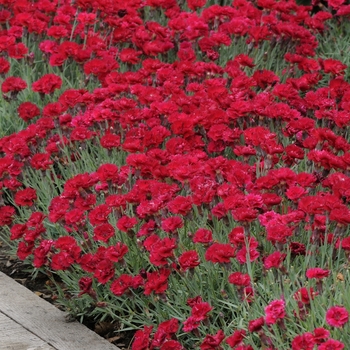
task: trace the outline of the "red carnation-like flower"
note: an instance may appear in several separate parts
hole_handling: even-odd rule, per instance
[[[231,336],[227,338],[225,342],[229,345],[232,349],[239,345],[242,345],[244,339],[246,335],[246,331],[244,330],[236,330]]]
[[[42,94],[49,94],[53,93],[56,89],[60,89],[62,84],[62,79],[58,76],[54,74],[47,74],[32,84],[32,89],[34,92],[38,92]]]
[[[229,283],[233,284],[240,287],[245,287],[250,285],[251,281],[250,276],[247,274],[246,274],[239,272],[235,272],[231,274],[228,279]]]
[[[31,160],[30,163],[33,168],[37,170],[45,170],[49,169],[53,162],[50,158],[50,155],[47,153],[38,153],[34,155]]]
[[[213,309],[208,302],[199,302],[197,303],[196,303],[192,306],[191,315],[196,321],[202,321],[206,319],[208,315],[209,312]]]
[[[233,258],[235,254],[235,250],[232,246],[228,244],[214,243],[213,245],[208,248],[205,254],[205,259],[214,263],[229,263],[231,258]]]
[[[149,295],[153,292],[156,294],[162,294],[167,290],[168,286],[168,278],[171,272],[170,270],[164,268],[159,271],[151,272],[152,273],[147,273],[147,280],[146,280],[144,288],[145,288],[144,293],[145,295]]]
[[[176,248],[176,242],[174,238],[171,239],[167,237],[163,238],[165,239],[160,239],[155,242],[151,247],[150,257],[150,261],[153,265],[158,266],[166,265],[170,262],[168,260],[173,258],[174,256],[173,250]]]
[[[174,232],[179,228],[183,227],[183,221],[180,217],[174,216],[175,217],[170,217],[166,219],[163,219],[161,225],[162,228],[165,232],[170,233]]]
[[[185,271],[189,269],[192,269],[200,264],[200,262],[199,257],[197,252],[193,250],[192,250],[184,252],[179,258],[178,261],[179,263],[181,268]]]
[[[13,219],[13,215],[15,214],[15,208],[11,206],[4,206],[0,207],[0,226],[10,225],[11,224]]]
[[[152,348],[157,348],[164,349],[164,343],[171,340],[171,338],[175,335],[179,328],[178,320],[174,318],[173,318],[169,320],[161,323],[158,327],[157,331],[154,335],[152,343]],[[169,350],[172,349],[176,350],[177,349],[181,350],[184,348],[180,347],[180,349],[176,343],[175,342],[176,347],[169,347]]]
[[[324,328],[322,327],[318,327],[320,328],[315,328],[313,332],[314,338],[314,339],[318,345],[326,341],[330,336],[330,332]]]
[[[0,58],[0,74],[6,74],[10,69],[10,64],[5,58],[1,57]]]
[[[249,332],[259,332],[261,330],[265,323],[264,317],[262,317],[249,321],[248,328]]]
[[[340,328],[338,327],[342,327],[348,322],[349,318],[349,314],[346,308],[341,306],[333,306],[327,310],[326,317],[326,321],[330,326]]]
[[[104,284],[114,277],[115,272],[115,268],[113,264],[110,260],[104,259],[99,262],[98,262],[94,268],[94,277],[97,279],[99,283]]]
[[[69,253],[65,251],[62,251],[52,256],[51,263],[51,268],[55,270],[67,270],[74,262],[74,261],[73,257]]]
[[[103,204],[102,204],[98,206],[97,206],[92,210],[91,210],[89,214],[89,218],[91,225],[96,226],[107,222],[108,221],[108,217],[111,212],[111,210],[107,205]]]
[[[306,277],[312,279],[312,278],[317,279],[322,279],[329,276],[330,272],[329,270],[325,270],[321,268],[311,268],[306,271]]]
[[[78,296],[81,296],[85,294],[93,295],[92,285],[92,281],[93,282],[91,277],[82,277],[78,282],[78,287],[79,285],[80,292]]]
[[[200,8],[204,7],[206,3],[206,0],[187,0],[187,4],[189,9],[193,11],[195,11]]]
[[[222,341],[224,340],[225,336],[223,331],[221,330],[220,330],[214,335],[207,335],[200,346],[200,350],[212,350],[219,349],[222,347],[219,347]]]
[[[310,304],[310,301],[315,299],[314,298],[318,295],[318,292],[315,292],[313,288],[311,287],[309,288],[303,287],[294,293],[293,298],[298,301],[302,302],[304,304]]]
[[[131,288],[133,283],[133,277],[129,275],[123,274],[120,277],[113,281],[113,282],[110,287],[111,292],[117,296],[121,296]]]
[[[210,230],[202,228],[199,228],[195,233],[193,237],[193,241],[194,243],[198,243],[209,244],[213,240],[212,236],[212,232]]]
[[[137,219],[134,217],[132,217],[124,216],[120,218],[117,223],[117,227],[120,231],[127,232],[133,228],[137,223]]]
[[[313,334],[308,332],[301,335],[296,336],[293,340],[292,343],[292,350],[313,350],[316,343],[314,340]]]
[[[94,240],[99,241],[108,242],[109,239],[115,235],[115,230],[113,226],[111,224],[107,223],[104,223],[100,225],[95,227],[94,230]]]
[[[15,195],[14,202],[15,200],[16,205],[21,206],[32,206],[37,198],[36,192],[34,189],[28,188],[17,192]]]
[[[23,90],[27,87],[27,82],[22,79],[18,77],[12,77],[14,76],[6,78],[2,84],[1,89],[3,93],[5,93],[12,92],[17,93]]]
[[[139,330],[135,333],[133,345],[132,343],[132,350],[148,350],[150,347],[150,338],[152,331],[153,327],[151,326],[144,326],[144,330]]]
[[[276,251],[265,258],[264,263],[264,265],[265,269],[269,269],[274,268],[278,269],[282,268],[282,266],[283,262],[286,257],[286,254],[282,254],[281,252],[277,251]]]
[[[285,316],[286,315],[285,310],[285,304],[284,300],[273,300],[265,309],[265,321],[267,325],[271,325],[276,323],[278,320],[282,320]]]
[[[120,147],[121,143],[121,137],[118,135],[117,135],[110,133],[106,133],[105,135],[100,138],[100,143],[102,147],[107,149],[109,150]]]
[[[105,257],[110,260],[114,262],[120,262],[122,261],[124,256],[128,251],[128,247],[124,243],[118,242],[117,241],[116,245],[108,247],[105,254]]]
[[[337,340],[331,339],[328,340],[320,345],[319,344],[318,350],[340,350],[344,349],[345,346],[344,343],[341,342]]]

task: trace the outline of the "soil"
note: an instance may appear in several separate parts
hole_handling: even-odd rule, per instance
[[[63,308],[55,303],[56,297],[55,292],[56,290],[54,285],[45,274],[39,272],[34,279],[27,266],[15,256],[12,256],[7,246],[0,239],[0,271],[13,279],[37,295],[63,311]],[[116,345],[116,350],[118,346],[122,350],[130,350],[134,332],[118,332],[118,324],[112,321],[97,322],[92,319],[86,319],[83,324],[107,340],[112,344]]]

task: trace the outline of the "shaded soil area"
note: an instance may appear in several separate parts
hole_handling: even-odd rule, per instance
[[[26,265],[15,256],[11,254],[7,246],[0,239],[0,271],[13,279],[40,297],[56,306],[64,312],[63,308],[55,303],[56,297],[55,293],[56,289],[55,286],[46,275],[40,272],[34,278]],[[130,332],[118,333],[118,324],[112,321],[97,322],[92,319],[87,319],[82,323],[87,327],[106,339],[111,343],[123,350],[127,350],[131,349],[131,343],[133,339],[134,332]],[[62,284],[61,288],[65,288]]]

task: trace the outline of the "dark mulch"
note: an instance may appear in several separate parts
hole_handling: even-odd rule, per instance
[[[56,290],[55,286],[45,274],[39,272],[34,279],[29,270],[22,261],[20,261],[17,257],[10,254],[8,247],[0,240],[0,271],[13,279],[42,298],[64,311],[60,305],[55,304],[56,296],[55,292]],[[116,332],[118,329],[118,323],[111,321],[97,322],[92,319],[85,319],[83,324],[118,347],[122,350],[127,350],[131,349],[131,340],[132,342],[134,332]]]

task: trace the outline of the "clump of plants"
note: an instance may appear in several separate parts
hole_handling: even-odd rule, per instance
[[[218,4],[214,1],[197,0],[177,1],[41,1],[2,2],[0,13],[1,34],[0,38],[1,110],[0,131],[1,235],[32,268],[60,278],[66,286],[60,290],[56,300],[77,318],[93,317],[97,320],[111,319],[120,321],[120,331],[135,330],[132,349],[180,350],[261,349],[346,349],[350,344],[348,337],[350,301],[347,295],[349,281],[350,165],[349,127],[350,123],[350,89],[347,51],[350,5],[345,1],[312,2],[309,7],[291,1],[239,0]]]

